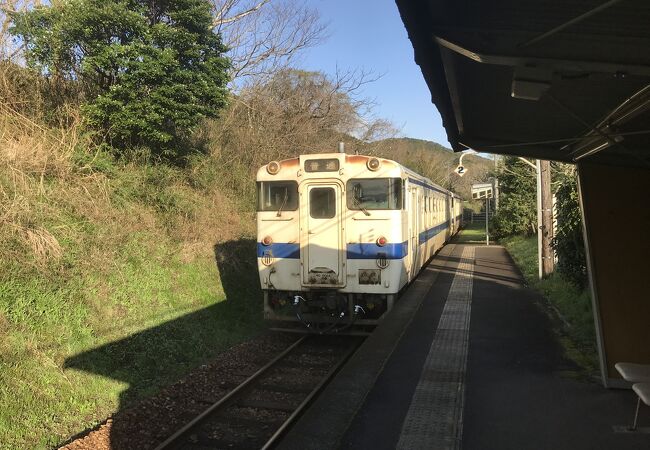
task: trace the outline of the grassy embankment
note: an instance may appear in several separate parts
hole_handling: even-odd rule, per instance
[[[590,296],[587,290],[581,290],[561,277],[559,273],[554,273],[548,279],[539,280],[538,275],[537,248],[537,236],[515,236],[501,240],[501,244],[505,246],[520,269],[528,285],[543,294],[548,301],[552,317],[559,318],[558,337],[565,350],[568,357],[584,368],[587,372],[594,373],[598,366],[595,342],[595,331]]]
[[[138,162],[121,162],[92,146],[74,126],[56,127],[43,125],[4,107],[0,112],[0,448],[49,448],[175,379],[214,356],[222,349],[257,333],[262,326],[253,240],[253,215],[240,193],[226,196],[219,182],[224,176],[207,156],[195,158],[184,168]],[[107,343],[115,343],[101,350],[92,350]]]

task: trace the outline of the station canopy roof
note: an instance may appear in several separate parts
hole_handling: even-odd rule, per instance
[[[650,167],[650,0],[396,0],[415,53],[415,60],[420,67],[443,121],[450,142],[455,152],[470,148],[480,151],[570,162],[584,159],[607,164]]]

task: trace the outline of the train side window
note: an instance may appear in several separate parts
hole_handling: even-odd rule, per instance
[[[321,188],[312,188],[309,195],[310,207],[310,217],[317,219],[326,219],[333,218],[336,213],[336,200],[335,189],[328,187]]]
[[[352,179],[348,180],[346,189],[347,195],[347,207],[351,210],[399,210],[403,208],[403,203],[402,201],[404,193],[402,179],[398,178],[376,178],[372,179]],[[420,200],[422,203],[422,196]]]

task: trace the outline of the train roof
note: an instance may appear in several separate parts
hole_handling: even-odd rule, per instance
[[[376,158],[381,162],[382,166],[393,166],[393,168],[398,169],[408,177],[425,186],[439,191],[460,199],[459,195],[436,184],[428,178],[410,169],[396,161],[377,156],[369,155],[353,155],[336,152],[331,153],[322,153],[302,154],[297,157],[276,161],[279,165],[279,173],[290,170],[294,173],[302,168],[306,159],[336,159],[344,163],[346,166],[353,165],[363,165],[365,168],[370,158]],[[257,176],[258,180],[267,179],[268,175],[267,169],[268,164],[258,169]],[[345,161],[341,161],[342,154],[345,158]]]

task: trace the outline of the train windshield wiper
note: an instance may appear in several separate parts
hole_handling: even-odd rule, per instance
[[[354,206],[358,207],[366,216],[370,216],[370,214],[366,208],[362,205],[362,201],[360,197],[358,189],[355,187],[353,194],[353,202]]]
[[[278,210],[276,215],[277,217],[281,217],[281,213],[286,204],[288,200],[288,188],[285,188],[285,191],[283,201]]]

